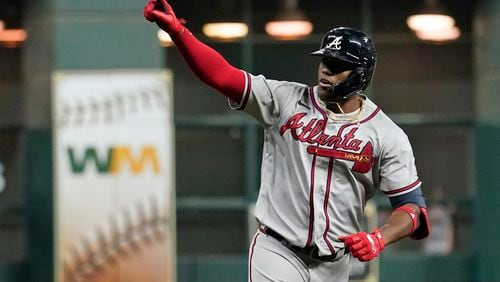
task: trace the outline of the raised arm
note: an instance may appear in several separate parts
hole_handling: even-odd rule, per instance
[[[148,21],[155,22],[159,27],[170,35],[182,56],[196,76],[205,83],[214,88],[233,101],[239,103],[248,85],[247,74],[243,71],[231,65],[216,51],[200,41],[183,25],[184,21],[177,18],[172,8],[166,0],[149,0],[144,9],[144,16]]]

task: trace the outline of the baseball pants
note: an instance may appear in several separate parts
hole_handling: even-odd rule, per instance
[[[348,281],[351,256],[347,254],[338,260],[333,262],[323,262],[315,264],[307,264],[294,252],[274,238],[258,230],[251,243],[249,252],[248,277],[248,282],[323,282],[339,282]]]

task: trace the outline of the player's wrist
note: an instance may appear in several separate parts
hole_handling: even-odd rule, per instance
[[[385,247],[386,244],[381,231],[379,228],[377,228],[370,234],[372,234],[375,240],[376,240],[379,247],[379,250],[382,251]]]
[[[186,27],[185,27],[182,25],[181,24],[179,28],[178,26],[175,30],[176,31],[171,32],[170,36],[171,35],[173,37],[181,37],[186,31]]]
[[[170,36],[172,40],[176,46],[184,45],[184,46],[192,44],[192,43],[188,36],[192,34],[190,30],[187,28],[183,26],[183,28],[177,32],[175,33],[169,33]]]

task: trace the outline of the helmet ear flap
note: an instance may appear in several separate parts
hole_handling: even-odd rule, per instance
[[[363,67],[358,67],[352,71],[347,78],[347,79],[341,82],[334,86],[330,90],[330,95],[325,99],[329,102],[337,102],[348,99],[351,96],[360,92],[365,89],[360,88],[360,86],[364,85],[366,80],[365,75],[365,71]]]
[[[365,78],[365,69],[361,67],[354,69],[353,72],[350,74],[353,76],[355,75],[360,77],[360,78],[362,82]]]
[[[368,71],[365,67],[361,67],[355,70],[356,72],[354,75],[360,78],[357,80],[358,86],[357,84],[357,89],[356,93],[364,91],[369,85],[371,81],[371,74],[369,70]]]
[[[369,81],[369,78],[367,78],[367,72],[365,68],[363,67],[356,69],[357,73],[356,75],[358,75],[360,79],[359,81],[360,89],[359,87],[359,92],[360,92],[366,89],[368,85],[367,82],[368,79]]]
[[[359,67],[355,69],[354,69],[346,80],[340,83],[345,85],[343,96],[342,94],[343,99],[346,99],[353,95],[362,91],[364,89],[362,89],[365,79],[365,70],[363,67]]]

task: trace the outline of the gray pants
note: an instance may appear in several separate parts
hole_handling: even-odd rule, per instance
[[[258,231],[255,236],[250,246],[249,255],[249,272],[248,281],[251,282],[314,282],[343,282],[349,280],[350,255],[346,255],[334,262],[324,262],[307,265],[298,255],[278,241],[270,236]]]

